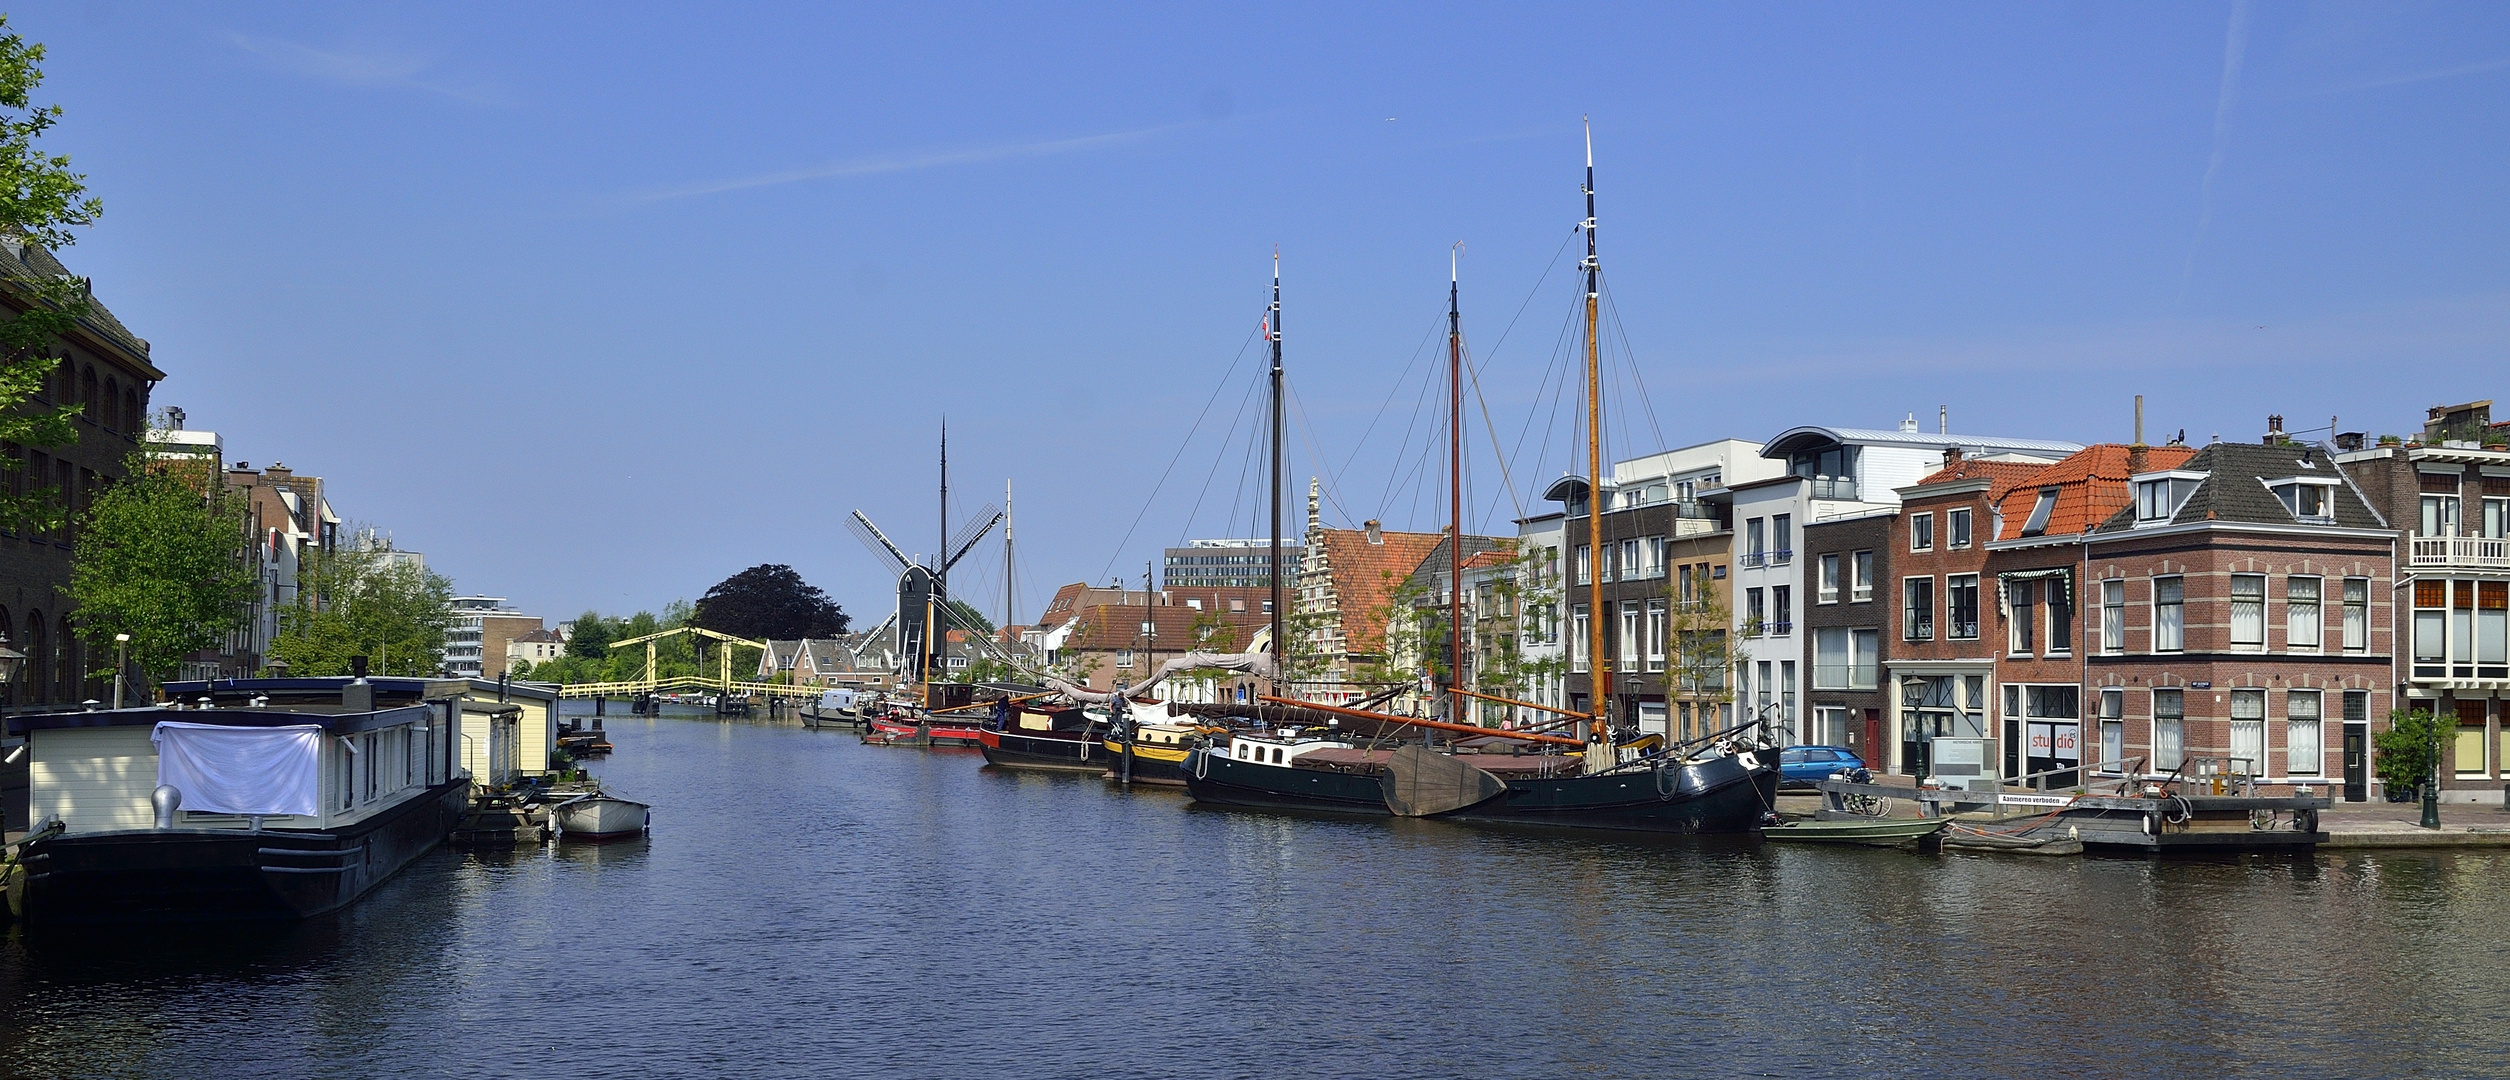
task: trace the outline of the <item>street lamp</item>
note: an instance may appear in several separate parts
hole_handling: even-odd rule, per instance
[[[1931,764],[1931,726],[1926,723],[1917,706],[1923,701],[1926,688],[1926,678],[1915,675],[1904,675],[1901,680],[1901,717],[1904,748],[1913,745],[1916,749],[1916,761],[1905,762],[1919,787],[1923,787]]]
[[[113,708],[118,711],[124,707],[127,677],[127,649],[131,636],[127,633],[116,633],[114,639],[117,645],[117,665],[113,695]]]

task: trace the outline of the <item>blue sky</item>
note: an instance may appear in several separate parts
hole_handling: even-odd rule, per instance
[[[66,256],[171,374],[156,397],[227,437],[231,457],[323,474],[343,515],[384,527],[457,581],[548,616],[657,607],[756,562],[790,562],[861,616],[884,612],[889,576],[843,530],[858,506],[918,553],[933,550],[933,435],[946,412],[962,514],[1017,484],[1023,616],[1060,582],[1132,573],[1179,537],[1245,533],[1256,514],[1240,425],[1275,245],[1284,266],[1297,476],[1326,475],[1333,523],[1439,526],[1413,414],[1455,244],[1462,241],[1466,334],[1484,368],[1471,438],[1516,447],[1506,483],[1486,447],[1470,470],[1482,528],[1561,470],[1571,441],[1542,385],[1573,298],[1559,251],[1579,216],[1579,116],[1594,117],[1603,262],[1628,351],[1608,435],[1627,453],[1814,422],[1875,427],[1948,405],[1956,431],[2122,440],[2139,391],[2154,431],[2253,438],[2269,414],[2375,432],[2411,429],[2429,404],[2501,395],[2510,325],[2510,20],[2497,5],[2190,4],[1469,6],[1117,6],[143,5],[91,1],[12,8],[11,28],[50,47],[44,96],[69,110],[52,143],[89,173],[106,218]],[[964,563],[961,591],[1000,609],[999,556]]]

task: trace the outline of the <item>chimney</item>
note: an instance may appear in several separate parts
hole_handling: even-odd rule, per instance
[[[2139,394],[2134,397],[2134,415],[2133,440],[2128,448],[2127,461],[2127,470],[2130,477],[2146,471],[2149,456],[2144,434],[2144,396]]]
[[[1948,405],[1939,405],[1939,434],[1948,434]]]
[[[2262,438],[2262,444],[2271,446],[2280,444],[2285,438],[2283,430],[2283,417],[2278,414],[2271,414],[2268,418],[2268,430]]]
[[[1369,519],[1364,525],[1367,542],[1373,545],[1383,545],[1381,522],[1376,519]]]
[[[1899,431],[1907,433],[1913,433],[1919,430],[1913,411],[1906,416],[1899,426]]]
[[[1948,470],[1958,468],[1964,462],[1964,453],[1961,447],[1954,445],[1947,445],[1943,452],[1943,468]]]

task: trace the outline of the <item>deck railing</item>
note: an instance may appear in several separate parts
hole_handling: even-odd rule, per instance
[[[2510,538],[2482,537],[2413,537],[2409,565],[2420,566],[2510,569]]]

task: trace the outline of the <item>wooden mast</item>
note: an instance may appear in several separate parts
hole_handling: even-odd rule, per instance
[[[1464,698],[1460,696],[1464,684],[1463,641],[1461,618],[1462,579],[1461,574],[1462,552],[1460,477],[1461,457],[1461,391],[1460,318],[1456,249],[1451,248],[1450,317],[1450,498],[1451,504],[1449,602],[1450,639],[1449,704],[1447,720],[1459,723],[1464,715]]]
[[[1285,464],[1280,280],[1278,248],[1274,254],[1273,296],[1266,327],[1271,353],[1270,384],[1271,429],[1270,494],[1270,549],[1269,560],[1271,655],[1274,672],[1274,693],[1281,692],[1285,647],[1286,611],[1283,564],[1281,489]]]
[[[1583,189],[1587,213],[1582,224],[1588,240],[1588,252],[1582,264],[1585,273],[1586,361],[1588,416],[1589,497],[1587,501],[1589,542],[1588,549],[1590,688],[1592,712],[1587,773],[1615,765],[1611,758],[1610,712],[1611,666],[1604,645],[1605,614],[1601,586],[1605,557],[1601,526],[1602,475],[1601,432],[1603,417],[1598,350],[1599,264],[1596,252],[1595,190],[1590,122],[1586,122],[1586,171]]]
[[[938,619],[947,604],[947,579],[949,564],[947,428],[945,416],[941,423],[939,466],[939,545],[935,559],[935,585],[929,602],[925,634],[926,646],[923,664],[926,708],[931,706],[931,686],[935,679],[935,666],[946,667],[946,631],[939,626]]]

